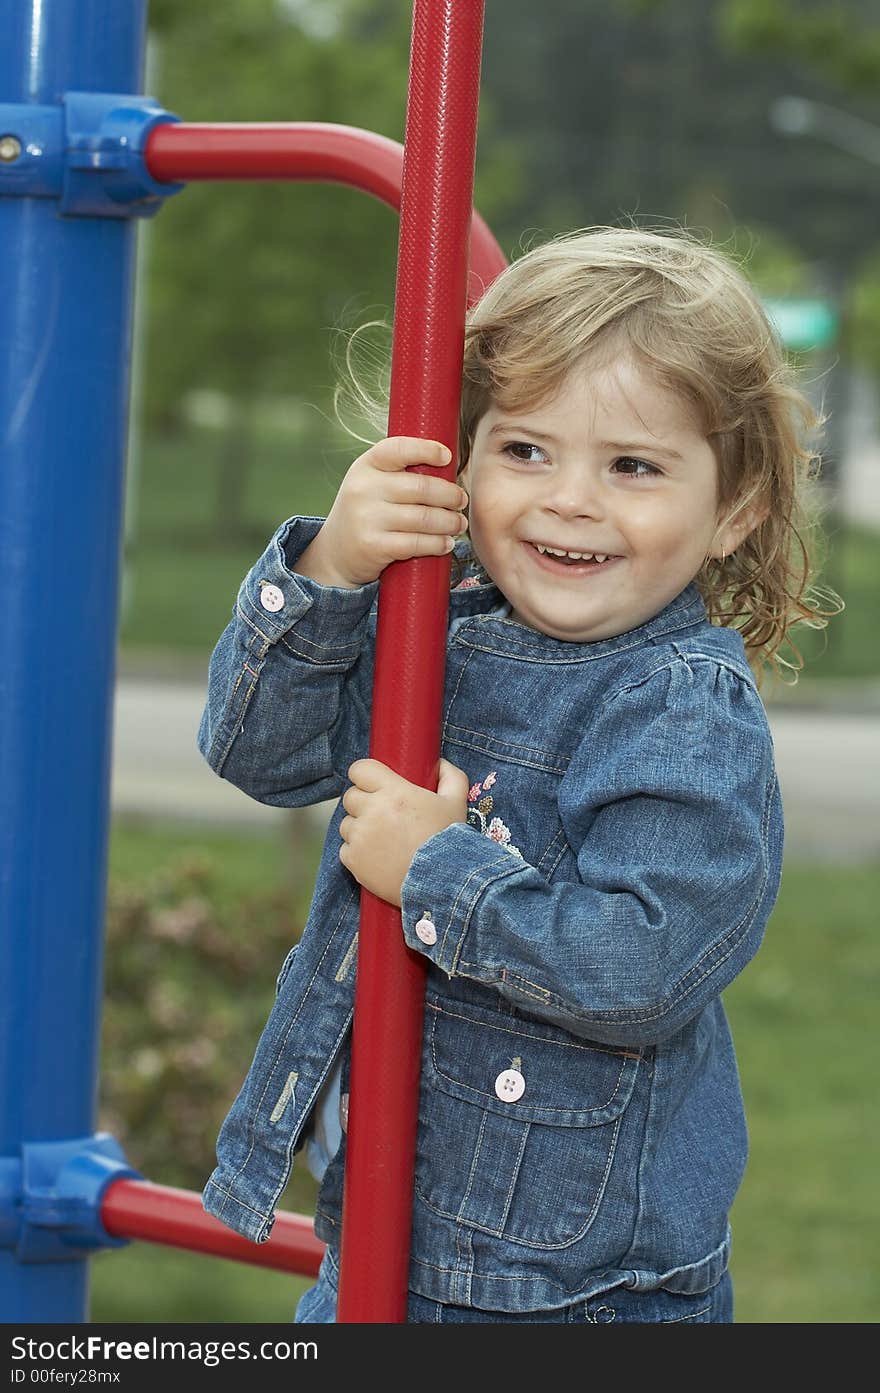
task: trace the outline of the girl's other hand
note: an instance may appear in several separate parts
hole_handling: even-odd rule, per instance
[[[389,903],[400,906],[402,886],[414,854],[429,838],[454,823],[467,821],[468,774],[441,758],[436,793],[408,781],[381,762],[373,759],[362,759],[353,763],[347,771],[352,784],[341,801],[348,815],[341,821],[339,859],[363,887]]]
[[[326,521],[297,563],[296,571],[325,585],[354,588],[377,580],[383,569],[393,561],[448,553],[467,524],[462,512],[468,496],[457,483],[438,476],[409,472],[409,467],[420,464],[442,469],[452,460],[450,450],[440,442],[406,437],[391,437],[378,442],[353,462],[346,474]]]

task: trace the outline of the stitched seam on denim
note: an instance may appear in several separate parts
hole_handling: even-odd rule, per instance
[[[547,1277],[537,1278],[523,1274],[519,1275],[509,1275],[490,1273],[475,1270],[472,1275],[477,1281],[502,1282],[516,1282],[526,1286],[538,1285],[539,1289],[546,1286],[563,1294],[569,1294],[568,1289]],[[411,1262],[416,1265],[453,1277],[458,1275],[456,1270],[413,1255]]]
[[[253,1214],[265,1222],[271,1218],[271,1209],[266,1213],[256,1209],[239,1198],[223,1186],[219,1185],[216,1181],[212,1180],[208,1182],[210,1186],[225,1196],[227,1202],[223,1207],[224,1212],[228,1205],[229,1201]]]
[[[544,1005],[550,1004],[553,998],[549,990],[536,987],[532,990],[528,990],[525,986],[520,985],[520,982],[528,980],[518,978],[507,969],[501,969],[501,975],[500,980],[525,996]]]
[[[235,703],[239,689],[244,677],[245,671],[251,672],[246,660],[237,676],[233,688],[225,705],[227,709],[227,723],[232,710],[236,708]],[[234,737],[234,733],[241,723],[239,714],[232,726],[233,733],[229,736],[218,762],[218,770],[223,765]],[[212,747],[224,727],[221,724]]]
[[[639,1143],[639,1158],[636,1174],[636,1205],[632,1224],[630,1245],[619,1261],[619,1268],[627,1268],[627,1261],[638,1244],[641,1225],[644,1221],[644,1197],[647,1188],[646,1173],[653,1163],[653,1156],[649,1157],[649,1150],[647,1141],[658,1096],[657,1079],[658,1068],[657,1061],[658,1047],[653,1047],[652,1068],[643,1070],[643,1076],[647,1076],[648,1095],[645,1106],[641,1136]]]
[[[456,1300],[460,1300],[462,1294],[461,1290],[462,1280],[467,1263],[467,1257],[463,1242],[464,1236],[464,1226],[460,1224],[454,1229],[456,1264],[455,1275],[453,1281],[453,1295]]]
[[[251,1115],[249,1127],[249,1150],[233,1178],[237,1178],[244,1172],[256,1145],[256,1128],[271,1080],[287,1042],[317,978],[337,931],[340,927],[353,897],[353,892],[349,891],[336,924],[327,940],[311,978],[303,992],[297,1011],[288,1023],[287,1029],[277,1048],[270,1067],[266,1070],[263,1090],[256,1106]],[[283,1189],[287,1179],[285,1174],[282,1184],[276,1193],[276,1199]],[[308,1100],[309,1106],[320,1087],[320,1082]],[[307,1116],[308,1106],[301,1115]],[[344,1030],[337,1041],[344,1037]]]
[[[523,1028],[509,1027],[481,1021],[473,1017],[452,1011],[438,1003],[428,1001],[425,1006],[436,1014],[441,1014],[456,1019],[462,1020],[481,1029],[491,1029],[567,1049],[605,1054],[619,1058],[642,1059],[641,1052],[631,1052],[595,1044],[582,1044],[558,1040],[551,1035],[538,1035]],[[485,1096],[490,1098],[494,1095],[487,1092]]]
[[[262,638],[268,646],[272,646],[277,640],[278,635],[275,638],[261,629],[254,619],[243,609],[241,602],[237,603],[237,613],[240,618],[251,630]]]
[[[540,747],[534,747],[510,741],[502,741],[501,744],[514,751],[521,750],[526,753],[545,757],[549,759],[558,758],[559,750],[545,750]],[[484,735],[484,733],[464,726],[453,726],[452,730],[459,730],[469,735],[473,735],[482,738],[491,738]]]
[[[685,1323],[696,1319],[700,1316],[711,1310],[711,1304],[685,1316],[677,1317],[671,1320],[665,1320],[660,1323]]]
[[[446,737],[448,743],[483,754],[491,754],[492,758],[511,763],[520,768],[531,768],[541,772],[556,774],[565,774],[568,764],[559,764],[541,763],[526,759],[521,755],[504,752],[498,743],[492,741],[487,737],[480,737],[484,743],[478,744],[456,737],[452,732],[448,732]]]
[[[500,1234],[502,1237],[509,1216],[515,1190],[520,1171],[527,1142],[533,1125],[530,1121],[524,1124],[518,1157],[514,1166],[503,1212]]]
[[[323,644],[309,639],[305,636],[298,632],[294,635],[298,648],[293,642],[288,640],[292,630],[287,630],[278,640],[291,654],[309,660],[312,654],[319,655],[327,655],[329,661],[341,661],[350,657],[355,658],[359,653],[363,644],[351,642],[337,645]],[[310,650],[301,652],[300,647],[305,650]]]
[[[485,1130],[489,1120],[489,1114],[484,1112],[481,1120],[470,1171],[464,1194],[462,1198],[458,1214],[455,1216],[459,1222],[467,1223],[464,1214],[478,1167]],[[501,1237],[501,1230],[494,1229],[490,1231]]]
[[[217,772],[221,774],[232,746],[239,733],[245,713],[255,690],[258,678],[249,684],[239,707],[235,711],[235,720],[231,722],[231,727],[216,764]],[[252,673],[246,662],[236,682],[228,704],[231,709],[235,697],[242,682],[245,671]],[[227,722],[231,721],[232,709],[227,716]]]
[[[475,1256],[473,1246],[473,1230],[463,1229],[463,1235],[467,1250],[466,1279],[465,1292],[467,1303],[470,1304],[472,1299],[472,1292],[473,1272],[475,1261]]]
[[[469,653],[465,659],[446,709],[443,727],[443,738],[445,738],[449,725],[449,715],[457,698],[459,689],[465,674],[473,655]]]
[[[549,879],[553,872],[564,856],[567,843],[567,838],[564,827],[560,829],[549,844],[534,867]],[[559,851],[554,861],[545,869],[544,863],[549,856],[557,842],[561,843]]]
[[[616,1150],[618,1134],[622,1120],[618,1118],[612,1123],[602,1124],[606,1127],[613,1125],[613,1132],[609,1145],[609,1153],[604,1172],[593,1206],[582,1228],[574,1235],[559,1243],[549,1243],[523,1238],[508,1232],[502,1233],[487,1226],[441,1209],[433,1204],[416,1183],[415,1188],[426,1207],[439,1216],[491,1236],[519,1246],[546,1251],[559,1251],[572,1246],[583,1239],[594,1221],[606,1189],[608,1177]],[[493,1280],[497,1279],[491,1274],[476,1274]]]

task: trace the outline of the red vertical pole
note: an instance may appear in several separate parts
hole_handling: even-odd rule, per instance
[[[392,355],[389,434],[439,439],[456,454],[484,6],[483,0],[414,0]],[[406,1319],[412,1198],[425,980],[425,961],[403,943],[400,910],[362,891],[343,1213],[338,1322],[403,1323]],[[392,564],[381,576],[370,754],[415,783],[436,789],[443,691],[450,561],[439,557]],[[455,478],[456,458],[441,474]]]

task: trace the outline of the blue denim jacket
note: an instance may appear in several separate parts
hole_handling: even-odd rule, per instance
[[[582,644],[556,640],[512,621],[502,595],[488,582],[451,592],[442,749],[470,778],[469,819],[435,835],[417,851],[403,885],[402,920],[406,943],[429,960],[413,1209],[410,1286],[428,1299],[504,1311],[558,1307],[618,1286],[697,1293],[717,1283],[728,1264],[730,1209],[746,1163],[747,1139],[737,1066],[720,994],[756,952],[779,886],[783,821],[770,733],[738,633],[710,624],[694,584],[643,626],[614,638]],[[215,649],[198,743],[213,769],[263,803],[295,807],[342,795],[350,762],[367,754],[377,585],[349,591],[321,586],[292,570],[321,520],[285,522],[242,585],[234,617]],[[330,824],[307,926],[279,973],[276,1000],[251,1066],[218,1137],[218,1163],[203,1192],[207,1211],[255,1241],[264,1241],[322,1088],[337,1063],[346,1093],[360,889],[338,860],[340,806]],[[330,1246],[339,1246],[345,1134],[318,1193],[316,1231]]]

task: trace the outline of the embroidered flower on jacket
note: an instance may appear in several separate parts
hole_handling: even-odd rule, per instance
[[[500,844],[508,844],[510,840],[510,831],[500,818],[494,817],[487,827],[486,835]]]
[[[468,823],[512,854],[522,859],[522,852],[510,841],[511,831],[498,815],[490,817],[494,810],[494,799],[492,795],[487,794],[487,790],[493,787],[496,781],[497,774],[494,770],[481,781],[471,785],[468,794]]]

